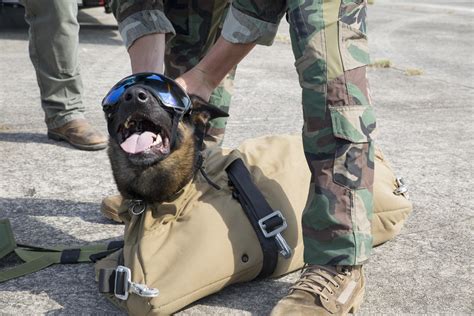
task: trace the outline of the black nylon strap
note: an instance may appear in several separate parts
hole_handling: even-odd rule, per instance
[[[77,249],[66,249],[61,252],[60,263],[64,264],[68,264],[77,263],[81,252],[81,249],[75,248]]]
[[[274,212],[260,191],[253,182],[250,176],[250,173],[241,159],[237,159],[226,168],[231,184],[235,187],[234,196],[240,203],[256,233],[262,248],[263,254],[263,262],[262,269],[258,277],[261,278],[271,275],[276,268],[278,257],[278,248],[274,238],[266,238],[263,234],[258,223],[260,219]],[[266,224],[268,232],[273,228],[282,224],[282,219],[274,220],[272,217]]]
[[[116,250],[124,247],[124,241],[122,240],[116,240],[118,241],[113,241],[108,244],[107,247],[108,250]]]
[[[98,280],[99,290],[100,293],[114,293],[115,285],[115,276],[116,272],[115,269],[100,269],[99,272],[99,276]]]

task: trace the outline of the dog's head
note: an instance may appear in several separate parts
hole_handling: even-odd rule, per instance
[[[120,192],[125,198],[145,200],[149,202],[160,202],[169,200],[174,195],[188,182],[192,179],[197,168],[200,138],[204,132],[209,120],[218,117],[228,116],[225,112],[197,97],[189,98],[185,92],[172,80],[164,76],[155,74],[139,74],[124,79],[118,83],[104,99],[103,104],[110,136],[108,153],[116,183]]]

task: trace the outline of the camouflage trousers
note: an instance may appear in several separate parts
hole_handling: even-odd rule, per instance
[[[201,60],[219,37],[229,4],[229,0],[202,0],[192,1],[184,0],[168,1],[164,0],[150,1],[128,0],[113,0],[111,4],[112,11],[119,23],[119,30],[127,48],[139,37],[154,32],[167,33],[167,39],[165,57],[165,74],[175,79],[192,68]],[[233,81],[235,73],[235,67],[213,92],[210,99],[211,103],[228,113],[233,87]],[[227,118],[219,118],[211,121],[205,140],[207,144],[222,144]]]
[[[371,221],[373,206],[374,154],[373,137],[375,121],[366,74],[366,66],[369,61],[366,32],[366,2],[358,0],[326,0],[324,1],[288,1],[288,16],[292,46],[295,57],[295,64],[302,89],[302,96],[304,123],[302,135],[306,159],[313,175],[306,208],[303,214],[304,259],[306,263],[356,265],[364,263],[369,257],[372,248]]]

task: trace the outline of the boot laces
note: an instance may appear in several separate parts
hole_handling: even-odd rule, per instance
[[[340,286],[336,279],[343,281],[346,276],[351,274],[350,269],[343,268],[339,269],[333,266],[324,266],[314,265],[308,267],[302,274],[300,278],[290,289],[290,293],[296,290],[300,290],[308,292],[316,295],[320,297],[326,301],[329,301],[329,297],[323,292],[326,288],[330,294],[335,293],[331,285],[336,288]]]

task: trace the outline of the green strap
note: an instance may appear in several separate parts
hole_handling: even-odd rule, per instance
[[[15,249],[16,245],[13,235],[10,223],[8,219],[0,219],[0,259],[12,252]]]
[[[35,260],[41,257],[48,257],[51,262],[56,263],[74,263],[91,262],[90,256],[95,254],[104,252],[108,250],[118,249],[121,247],[112,248],[108,248],[109,244],[102,244],[98,245],[91,245],[79,247],[55,247],[52,249],[45,248],[39,251],[35,246],[35,249],[19,247],[15,249],[15,253],[25,262]]]
[[[47,257],[41,257],[31,261],[27,262],[6,270],[4,271],[0,271],[0,283],[19,277],[32,273],[36,272],[45,268],[53,264],[53,262]]]
[[[0,219],[0,259],[13,251],[22,259],[25,263],[13,267],[0,272],[0,283],[41,270],[51,265],[59,263],[69,264],[87,262],[92,262],[91,256],[95,256],[99,258],[117,250],[123,247],[123,241],[113,241],[106,244],[95,244],[75,247],[67,246],[41,247],[26,245],[16,244],[13,235],[11,227],[8,219]]]
[[[54,264],[62,263],[66,264],[92,262],[90,258],[91,256],[109,251],[111,252],[120,249],[120,243],[111,242],[107,244],[97,244],[74,248],[68,247],[54,247],[54,249],[35,247],[30,248],[24,247],[19,247],[13,250],[25,263],[15,266],[4,271],[0,271],[0,283],[38,271]]]

